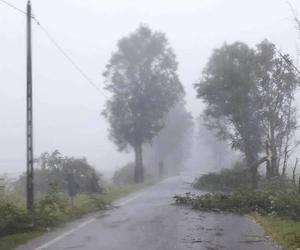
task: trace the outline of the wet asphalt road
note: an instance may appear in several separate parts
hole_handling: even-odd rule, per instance
[[[260,227],[247,217],[229,214],[205,213],[192,210],[188,208],[174,205],[172,198],[174,194],[180,194],[191,191],[190,183],[192,178],[186,176],[173,177],[140,192],[131,195],[121,200],[117,203],[118,207],[110,211],[90,215],[55,231],[48,233],[28,244],[17,249],[20,250],[39,250],[43,249],[56,250],[78,249],[95,250],[163,250],[180,249],[215,250],[220,249],[233,250],[237,249],[248,250],[273,250],[277,249],[271,241],[269,241]]]

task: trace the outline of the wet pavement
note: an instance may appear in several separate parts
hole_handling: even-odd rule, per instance
[[[229,214],[199,212],[186,207],[174,205],[174,200],[171,198],[176,194],[181,194],[191,191],[191,177],[187,176],[178,176],[164,180],[164,181],[142,191],[133,194],[121,200],[115,204],[116,208],[110,211],[90,215],[53,232],[47,233],[41,237],[26,245],[18,248],[18,250],[39,250],[43,249],[56,250],[70,249],[101,250],[168,250],[175,249],[184,250],[188,249],[207,250],[217,250],[221,249],[232,250],[238,249],[245,250],[273,250],[278,249],[264,234],[263,230],[251,219],[245,216]]]

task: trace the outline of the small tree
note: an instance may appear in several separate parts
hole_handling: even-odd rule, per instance
[[[175,56],[164,34],[159,32],[154,32],[145,26],[141,26],[133,33],[118,42],[118,50],[112,56],[103,75],[106,79],[106,88],[112,95],[111,99],[107,101],[105,109],[103,113],[110,124],[110,136],[117,145],[120,151],[126,149],[129,145],[134,149],[135,155],[135,182],[143,182],[143,159],[142,148],[143,144],[150,142],[155,135],[164,127],[163,119],[166,114],[175,104],[183,93],[183,88],[177,76],[177,64]]]

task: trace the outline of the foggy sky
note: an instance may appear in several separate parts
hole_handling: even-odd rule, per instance
[[[101,89],[104,85],[101,75],[119,39],[133,31],[142,23],[148,24],[151,29],[165,32],[177,56],[179,64],[179,76],[186,90],[188,109],[197,117],[201,111],[200,101],[196,100],[193,85],[198,80],[212,50],[226,42],[230,43],[237,40],[245,42],[252,46],[266,38],[277,45],[283,52],[288,52],[296,59],[296,43],[300,45],[292,18],[292,12],[286,0],[187,0],[112,0],[108,1],[94,0],[32,0],[33,12],[43,25],[66,51]],[[107,136],[108,124],[101,115],[105,100],[72,66],[56,49],[39,27],[33,25],[33,47],[34,55],[33,59],[34,123],[34,135],[35,157],[42,152],[57,149],[69,156],[85,156],[99,171],[108,172],[132,159],[132,154],[119,153]],[[0,2],[0,153],[0,172],[20,172],[25,170],[25,95],[26,91],[25,56],[25,16]],[[25,10],[26,0],[10,0],[11,3]],[[300,12],[300,1],[289,1]]]

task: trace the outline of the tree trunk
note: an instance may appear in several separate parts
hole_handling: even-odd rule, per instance
[[[271,154],[268,139],[266,142],[266,155],[268,159],[266,162],[266,178],[269,179],[271,178],[271,163],[270,165],[271,159]]]
[[[254,190],[257,186],[258,182],[258,167],[256,163],[258,159],[258,154],[257,149],[255,146],[255,141],[250,137],[248,132],[246,131],[251,131],[250,128],[249,130],[245,130],[244,133],[241,133],[242,135],[244,146],[244,152],[246,160],[247,166],[251,174],[251,185]]]
[[[250,168],[251,169],[252,177],[252,188],[256,188],[258,183],[257,180],[258,167],[263,163],[268,161],[268,157],[266,156],[264,157],[263,157],[259,160],[253,163]]]
[[[246,153],[245,151],[247,165],[251,172],[251,182],[252,188],[256,188],[257,186],[257,166],[256,166],[253,164],[257,161],[256,160],[252,155],[250,151],[246,150]]]
[[[288,158],[288,153],[289,137],[287,132],[286,139],[284,150],[284,158],[282,170],[282,176],[285,176],[286,175],[286,171]]]
[[[257,167],[252,167],[251,170],[251,175],[252,189],[256,189],[258,185],[257,176]]]
[[[281,174],[283,177],[286,176],[286,172],[287,162],[287,153],[285,152],[284,160],[282,170],[282,174]]]
[[[295,164],[293,170],[293,182],[295,186],[296,184],[296,171],[298,162],[298,158],[296,158]]]
[[[273,155],[272,153],[272,160],[271,158],[272,165],[273,177],[279,176],[280,175],[279,173],[279,169],[277,165],[277,152],[275,148]]]
[[[282,176],[285,176],[286,173],[287,163],[289,157],[288,153],[289,149],[289,145],[291,129],[291,123],[290,125],[291,119],[291,98],[289,102],[289,107],[287,119],[287,124],[285,133],[286,133],[285,149],[284,152],[284,162],[282,172]]]
[[[134,178],[136,183],[140,183],[144,182],[144,178],[143,163],[143,158],[142,145],[140,144],[135,147],[135,165]]]
[[[271,157],[270,162],[271,166],[270,167],[271,171],[270,176],[271,174],[271,177],[279,176],[279,170],[277,164],[277,149],[275,143],[275,137],[274,133],[275,133],[274,129],[273,122],[270,122],[270,139],[269,144],[271,152]]]

